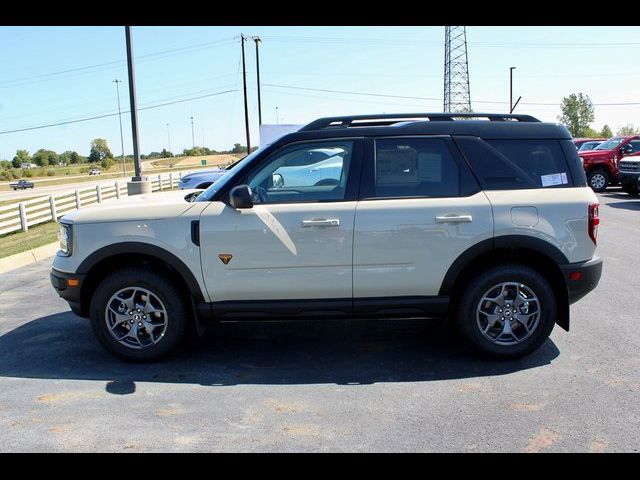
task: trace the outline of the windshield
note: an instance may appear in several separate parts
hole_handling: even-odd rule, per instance
[[[205,201],[210,201],[218,190],[219,191],[235,174],[235,173],[241,169],[249,162],[272,144],[265,144],[250,154],[235,163],[216,181],[197,197],[196,201],[200,202]]]
[[[621,143],[624,141],[625,137],[615,137],[606,141],[594,148],[594,150],[611,150],[615,148]]]
[[[582,152],[583,151],[588,151],[593,149],[602,142],[587,142],[583,144],[582,144],[578,150],[578,151]]]

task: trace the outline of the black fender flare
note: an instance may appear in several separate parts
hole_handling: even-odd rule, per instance
[[[468,264],[479,256],[490,252],[494,250],[505,248],[524,248],[535,251],[552,259],[556,264],[561,265],[570,263],[565,254],[555,246],[539,238],[526,235],[504,235],[482,241],[470,247],[457,257],[455,261],[450,266],[443,280],[439,293],[439,295],[450,295],[454,284],[459,275]]]
[[[141,242],[119,242],[103,247],[95,251],[82,261],[77,269],[77,273],[82,274],[88,274],[92,268],[100,262],[111,257],[122,254],[139,254],[154,257],[165,262],[178,272],[187,286],[196,303],[204,302],[204,297],[197,280],[189,268],[177,256],[158,246]]]

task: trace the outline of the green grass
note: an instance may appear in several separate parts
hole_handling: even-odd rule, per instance
[[[58,222],[49,222],[30,227],[27,232],[15,232],[0,236],[0,258],[2,258],[26,251],[49,244],[58,240],[57,234],[58,230]]]

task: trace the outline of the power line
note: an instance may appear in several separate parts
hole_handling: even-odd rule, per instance
[[[376,93],[370,93],[349,91],[313,88],[287,85],[282,85],[263,83],[263,85],[272,87],[299,90],[346,94],[353,95],[392,98],[422,100],[442,101],[442,98],[429,97],[409,96],[396,95]],[[636,105],[640,105],[640,102],[614,102],[612,103],[593,103],[593,106],[615,106]],[[559,106],[558,102],[553,103],[549,102],[521,102],[522,105],[541,106]],[[474,103],[499,104],[503,104],[508,105],[510,102],[500,101],[474,100]]]
[[[36,126],[4,131],[0,131],[0,135],[4,134],[21,132],[71,124],[89,121],[99,119],[111,117],[120,114],[116,112],[107,114],[89,117],[85,117],[85,118]],[[179,103],[181,103],[224,94],[236,91],[234,90],[223,91],[182,100],[173,101],[150,106],[138,108],[138,111],[152,109]],[[126,111],[122,111],[121,113],[129,113],[132,111],[128,110]]]

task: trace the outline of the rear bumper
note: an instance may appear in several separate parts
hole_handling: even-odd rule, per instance
[[[594,289],[597,285],[601,276],[603,265],[602,258],[596,257],[588,261],[569,264],[564,265],[560,265],[567,286],[569,303],[573,304]]]
[[[51,269],[50,276],[51,283],[54,288],[60,297],[67,301],[72,311],[77,314],[83,316],[82,312],[81,297],[81,290],[86,274],[73,274],[59,271],[55,269]],[[77,286],[69,286],[69,280],[78,280]]]

